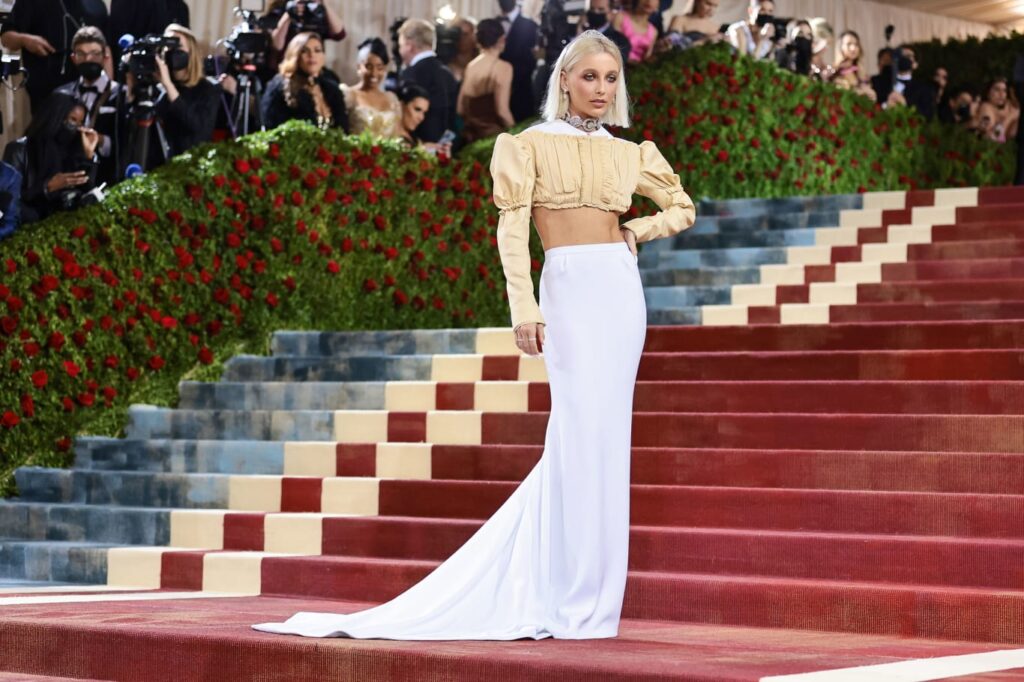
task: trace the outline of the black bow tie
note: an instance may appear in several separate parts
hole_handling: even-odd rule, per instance
[[[98,87],[94,86],[84,86],[79,88],[80,94],[85,94],[90,92],[98,95],[100,91]]]

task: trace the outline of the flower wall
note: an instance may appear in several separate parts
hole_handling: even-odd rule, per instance
[[[216,379],[221,361],[238,352],[262,352],[273,329],[381,329],[508,325],[508,314],[494,233],[497,221],[487,169],[492,141],[480,141],[454,162],[403,149],[396,143],[321,131],[294,122],[273,131],[197,149],[160,170],[115,187],[105,203],[27,227],[0,243],[0,491],[9,493],[17,465],[68,465],[74,436],[81,432],[118,434],[130,403],[173,404],[180,378]],[[656,139],[694,197],[769,196],[1007,182],[1011,150],[925,126],[908,111],[875,111],[865,100],[711,48],[673,56],[630,74],[636,126],[620,132],[632,139]],[[534,239],[534,272],[540,271],[540,244]]]

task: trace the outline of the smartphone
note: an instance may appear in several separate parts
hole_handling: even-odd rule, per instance
[[[456,136],[455,132],[447,128],[437,143],[441,145],[450,144],[454,142]]]

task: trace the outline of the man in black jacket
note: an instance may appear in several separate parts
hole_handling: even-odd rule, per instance
[[[399,29],[399,53],[405,67],[401,73],[401,81],[418,84],[430,93],[430,106],[423,121],[414,133],[421,142],[438,142],[447,130],[454,130],[458,84],[452,73],[438,58],[433,49],[435,38],[434,28],[428,21],[409,19]]]
[[[512,64],[513,70],[513,77],[511,90],[510,107],[514,120],[518,122],[537,115],[537,104],[534,98],[532,83],[537,61],[534,52],[538,42],[539,27],[535,21],[523,16],[517,0],[498,0],[501,14],[498,18],[506,29],[506,47],[500,58]]]
[[[908,46],[902,46],[897,50],[896,65],[896,80],[884,77],[873,80],[877,101],[884,107],[895,105],[903,105],[915,107],[923,117],[930,120],[935,117],[936,103],[935,87],[930,83],[914,78],[913,74],[917,67],[916,58],[913,49]]]
[[[0,40],[5,48],[14,51],[21,50],[24,66],[30,75],[26,87],[30,100],[31,112],[35,114],[43,102],[57,86],[74,79],[76,75],[69,60],[72,39],[77,30],[87,23],[88,17],[81,0],[17,0],[12,9],[10,18],[4,23],[0,32]]]
[[[116,43],[124,33],[133,35],[136,39],[149,34],[162,34],[168,25],[175,24],[190,27],[189,7],[183,0],[111,0],[110,23],[110,38]]]
[[[72,60],[78,79],[57,87],[56,91],[71,96],[85,107],[84,127],[96,130],[99,135],[97,150],[100,160],[99,181],[112,182],[115,176],[113,141],[117,124],[117,104],[121,85],[110,78],[103,68],[104,62],[109,55],[109,47],[101,31],[97,27],[87,26],[76,32],[72,42]]]

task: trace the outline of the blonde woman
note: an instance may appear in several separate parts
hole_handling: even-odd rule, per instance
[[[339,127],[348,133],[349,129],[348,114],[339,84],[325,68],[325,57],[322,39],[316,33],[304,32],[296,35],[288,44],[277,75],[268,84],[261,103],[261,110],[266,128],[274,128],[288,120],[297,119],[308,121],[323,129]]]
[[[832,79],[832,83],[841,89],[851,90],[875,100],[875,94],[870,82],[870,78],[861,63],[862,50],[859,35],[854,31],[848,30],[841,33],[836,48],[836,57]]]
[[[552,397],[544,452],[538,464],[499,509],[461,548],[419,583],[387,603],[355,614],[299,613],[286,622],[256,625],[257,630],[309,636],[430,640],[597,639],[617,636],[626,580],[629,536],[629,484],[633,390],[646,331],[644,295],[635,257],[636,243],[674,234],[693,224],[696,210],[654,142],[634,143],[612,137],[603,124],[628,125],[628,106],[621,55],[616,45],[597,31],[586,31],[565,47],[553,68],[541,123],[517,135],[499,135],[491,161],[495,203],[501,209],[496,238],[506,278],[516,345],[531,356],[543,351]],[[530,273],[529,241],[531,216],[546,250],[538,306]],[[657,214],[619,223],[635,191],[654,200],[663,209]]]
[[[162,93],[157,102],[156,113],[161,123],[169,148],[167,158],[177,155],[201,143],[211,141],[216,120],[219,92],[219,88],[205,78],[203,70],[203,52],[199,49],[196,37],[187,27],[172,23],[166,28],[164,36],[178,39],[180,46],[156,58],[158,82]],[[151,161],[165,159],[157,135],[150,135],[151,144],[148,156],[147,168],[157,165]],[[135,96],[135,80],[130,72],[126,75],[126,98],[131,103]]]

